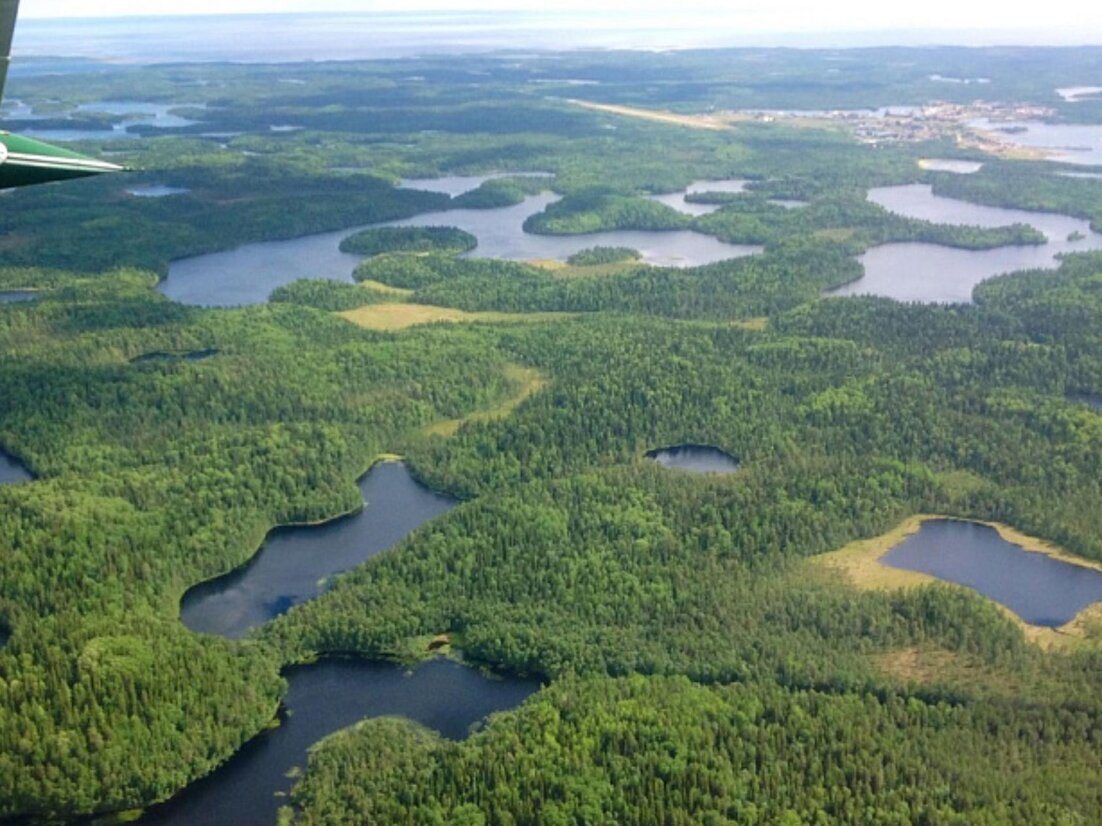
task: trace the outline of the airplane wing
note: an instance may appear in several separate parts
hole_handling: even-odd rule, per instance
[[[0,0],[0,100],[2,100],[3,92],[10,58],[12,41],[18,10],[19,0]]]

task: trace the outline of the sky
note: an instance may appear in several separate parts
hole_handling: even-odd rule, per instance
[[[679,18],[713,17],[717,25],[736,26],[743,31],[795,31],[813,29],[841,31],[924,28],[977,28],[1022,29],[1035,28],[1102,29],[1098,0],[1049,0],[1043,3],[994,0],[917,0],[907,3],[882,0],[681,0],[677,3],[640,0],[606,0],[600,3],[582,0],[554,0],[553,10],[640,14],[668,18],[673,7]],[[547,0],[345,0],[129,0],[22,0],[21,13],[24,19],[82,17],[298,12],[513,10],[535,12],[547,10]]]

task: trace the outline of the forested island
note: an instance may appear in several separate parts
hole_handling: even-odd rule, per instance
[[[826,554],[884,536],[918,513],[1000,524],[1073,565],[1102,563],[1102,179],[1060,159],[988,155],[946,139],[867,143],[839,124],[751,118],[717,129],[692,122],[709,109],[860,109],[986,98],[1051,108],[1053,120],[1102,125],[1102,102],[1064,100],[1054,90],[1095,80],[1102,49],[922,50],[714,52],[474,56],[331,64],[103,66],[81,73],[12,77],[8,94],[58,120],[97,100],[170,104],[195,124],[130,127],[130,137],[77,144],[138,171],[5,194],[0,220],[0,293],[34,298],[0,303],[0,453],[20,474],[0,487],[0,820],[63,822],[150,809],[192,789],[279,722],[293,674],[339,655],[405,666],[441,656],[525,682],[515,704],[462,733],[388,715],[353,722],[314,744],[272,802],[280,823],[1079,824],[1102,822],[1102,614],[1096,604],[1057,628],[1033,626],[993,600],[950,582],[892,580],[873,558],[863,570],[822,564]],[[384,551],[317,584],[312,598],[277,605],[239,640],[190,630],[179,617],[186,592],[248,566],[267,537],[336,526],[372,509],[356,482],[381,460],[402,461],[419,484],[450,500]],[[829,294],[862,278],[869,253],[887,246],[1003,255],[1011,265],[958,303]],[[313,239],[308,271],[286,274],[266,301],[219,307],[173,301],[157,290],[182,276],[173,261],[221,253],[251,264],[220,279],[269,269],[271,243]],[[908,217],[869,200],[871,189],[923,185],[953,203],[1028,212],[1008,223]],[[730,473],[677,473],[646,457],[672,445],[710,446],[731,458]],[[650,263],[675,239],[686,250],[736,248],[739,257]],[[1077,219],[1083,231],[1057,238],[1028,221],[1051,212]],[[983,161],[967,175],[929,168],[929,158]],[[745,188],[693,195],[693,183],[747,181]],[[679,192],[706,211],[681,211],[655,198]],[[982,93],[930,77],[988,77]],[[1022,272],[1012,262],[1047,249],[1061,254]],[[168,187],[166,197],[135,197],[128,189]]]

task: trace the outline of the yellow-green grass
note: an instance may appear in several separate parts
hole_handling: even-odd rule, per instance
[[[571,314],[559,313],[515,313],[493,312],[469,312],[453,308],[423,304],[396,302],[369,305],[340,313],[342,317],[364,328],[380,331],[397,331],[424,324],[437,323],[468,323],[545,322],[569,318]]]
[[[733,322],[733,326],[752,332],[764,332],[768,327],[769,319],[766,317],[756,317],[754,318],[740,320]]]
[[[890,567],[882,563],[882,557],[921,527],[926,521],[953,518],[939,515],[919,514],[908,518],[892,530],[878,537],[853,542],[838,550],[813,557],[811,564],[822,569],[841,573],[848,582],[860,590],[896,590],[938,583],[955,585],[927,574]],[[994,603],[1022,629],[1028,640],[1044,648],[1067,647],[1078,642],[1102,638],[1102,603],[1097,603],[1085,609],[1069,622],[1058,628],[1039,627],[1026,622],[1004,605]],[[1044,540],[1029,536],[1001,523],[970,520],[994,528],[1004,540],[1020,546],[1026,552],[1040,553],[1063,562],[1102,571],[1102,564],[1071,554]]]
[[[513,364],[505,367],[505,376],[510,385],[515,389],[513,393],[494,406],[475,411],[462,418],[442,420],[426,427],[423,432],[427,435],[447,437],[453,435],[464,424],[499,420],[508,416],[525,401],[536,394],[547,385],[547,379],[541,372],[535,369]]]
[[[407,297],[413,294],[415,291],[411,289],[406,289],[392,286],[375,280],[368,279],[359,283],[361,287],[372,291],[398,297]]]
[[[525,263],[551,273],[560,278],[587,278],[608,277],[622,275],[648,265],[638,260],[630,259],[602,264],[586,265],[574,265],[554,259],[533,259]]]

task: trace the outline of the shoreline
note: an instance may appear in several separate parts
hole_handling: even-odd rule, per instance
[[[266,529],[258,543],[254,543],[254,550],[245,561],[227,571],[199,581],[184,588],[175,599],[176,609],[176,619],[182,623],[181,616],[182,603],[188,593],[195,589],[235,574],[248,568],[263,550],[270,536],[276,531],[303,528],[321,527],[360,513],[367,504],[361,500],[360,505],[345,512],[315,520],[279,523]],[[366,469],[355,477],[354,484],[358,487],[361,481],[379,464],[404,462],[404,456],[392,453],[380,453],[375,456]],[[418,484],[424,484],[418,479]]]
[[[808,561],[814,568],[839,572],[851,586],[861,591],[898,590],[935,584],[947,585],[978,594],[974,589],[920,572],[890,567],[882,563],[882,558],[903,541],[918,532],[926,522],[945,520],[971,523],[993,528],[1002,539],[1021,548],[1024,552],[1041,554],[1058,561],[1101,572],[1102,564],[1071,553],[1046,540],[1031,536],[1003,523],[941,514],[915,514],[905,519],[891,530],[872,538],[856,540],[836,550],[810,557]],[[1102,620],[1102,600],[1087,606],[1065,624],[1055,628],[1028,623],[1006,606],[980,594],[999,609],[1020,628],[1028,641],[1045,649],[1063,648],[1086,641],[1090,625]]]

